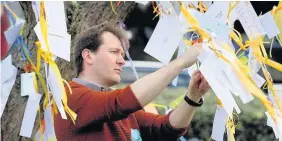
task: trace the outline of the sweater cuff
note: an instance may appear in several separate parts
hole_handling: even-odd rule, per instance
[[[122,99],[122,101],[120,101],[121,109],[124,111],[123,114],[129,114],[133,112],[135,112],[142,109],[142,107],[140,103],[134,94],[130,86],[128,86],[124,88],[119,96],[119,99]]]
[[[172,126],[169,120],[169,118],[171,114],[174,110],[170,111],[166,116],[166,120],[165,120],[167,124],[166,123],[166,128],[168,131],[169,132],[174,134],[174,136],[178,137],[178,138],[182,136],[186,133],[189,126],[182,128],[176,128]]]

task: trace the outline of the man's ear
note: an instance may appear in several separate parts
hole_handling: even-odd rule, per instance
[[[92,65],[94,62],[95,56],[95,52],[94,54],[91,50],[87,49],[85,49],[82,51],[82,55],[83,61],[87,64]]]

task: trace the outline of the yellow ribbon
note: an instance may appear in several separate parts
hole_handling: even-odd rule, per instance
[[[118,15],[116,11],[115,10],[114,6],[113,5],[113,1],[111,1],[110,4],[113,12],[117,15]]]
[[[180,103],[182,102],[185,95],[186,94],[183,94],[181,95],[171,102],[169,104],[169,108],[170,106],[173,110],[174,109],[179,106]]]
[[[235,62],[231,62],[224,56],[218,51],[217,51],[213,42],[214,41],[209,41],[210,37],[205,31],[200,29],[197,21],[186,9],[182,3],[181,8],[181,10],[184,16],[187,21],[191,26],[191,28],[196,30],[202,38],[207,39],[208,39],[210,45],[210,48],[216,53],[217,57],[222,59],[226,62],[232,67],[235,72],[237,76],[244,85],[249,92],[255,96],[263,103],[267,110],[276,122],[276,116],[274,110],[274,108],[270,102],[264,94],[253,82],[250,77],[248,73],[248,70],[244,70],[245,66],[242,64],[241,63],[235,55],[236,54],[231,54],[235,56]],[[252,42],[248,42],[248,44],[252,45],[254,43]],[[228,44],[225,45],[228,46]]]
[[[152,103],[150,104],[156,107],[162,108],[166,110],[167,110],[167,106],[159,104]]]
[[[237,1],[233,6],[231,1],[230,0],[229,4],[229,8],[227,14],[227,23],[228,23],[231,11],[235,8],[235,6],[239,4],[239,1]]]
[[[233,118],[229,117],[228,118],[227,123],[226,127],[227,126],[229,133],[230,136],[228,136],[228,139],[231,139],[228,141],[235,141],[234,135],[235,133],[235,127],[236,127],[234,123]]]
[[[62,94],[62,100],[64,108],[66,112],[69,116],[75,125],[76,116],[77,117],[76,113],[75,113],[68,107],[67,102],[67,98],[65,90],[63,83],[63,81],[59,70],[56,64],[52,59],[52,53],[51,55],[48,39],[47,33],[48,28],[47,26],[45,12],[44,7],[44,3],[42,0],[40,3],[40,25],[42,32],[43,41],[44,41],[47,51],[45,51],[41,50],[41,55],[43,58],[45,62],[49,64],[49,67],[51,67],[57,79],[59,86],[60,88],[61,86]],[[41,49],[40,47],[39,50]]]

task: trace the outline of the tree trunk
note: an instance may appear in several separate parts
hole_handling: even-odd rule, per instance
[[[85,29],[94,25],[99,24],[107,20],[117,20],[124,21],[128,14],[135,8],[136,4],[133,2],[121,2],[119,6],[116,6],[116,2],[113,2],[115,8],[118,15],[113,12],[111,7],[110,2],[98,2],[92,1],[90,2],[79,2],[75,3],[71,2],[65,2],[65,8],[67,19],[67,24],[68,32],[72,35],[72,39],[74,39],[75,35],[81,31]],[[1,118],[1,140],[6,141],[20,141],[33,140],[31,139],[19,136],[22,121],[25,109],[26,102],[28,97],[21,97],[20,92],[20,76],[23,72],[23,62],[19,59],[20,55],[16,49],[12,56],[14,65],[19,68],[17,76],[16,81],[10,95],[6,105],[5,109]],[[36,35],[33,29],[36,24],[36,20],[32,9],[31,2],[20,2],[21,5],[24,12],[25,18],[26,23],[24,27],[24,33],[23,35],[26,42],[32,55],[33,62],[36,62],[36,54],[37,50],[34,46],[34,42],[38,40]],[[61,72],[62,77],[68,81],[75,76],[76,72],[75,72],[73,56],[74,52],[73,42],[72,41],[71,52],[71,62],[64,61],[63,59],[57,58],[56,62]],[[34,127],[32,137],[34,136],[37,131],[39,127],[39,119],[42,118],[42,113],[40,118],[38,115]],[[43,76],[45,76],[44,69],[44,65],[41,65],[41,72]],[[39,89],[40,92],[43,93],[43,91]]]

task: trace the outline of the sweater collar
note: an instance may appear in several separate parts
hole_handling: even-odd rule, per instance
[[[80,84],[85,86],[93,90],[98,91],[110,91],[113,89],[109,88],[106,88],[99,85],[95,83],[92,83],[82,79],[78,78],[73,78],[72,81],[73,81]]]

